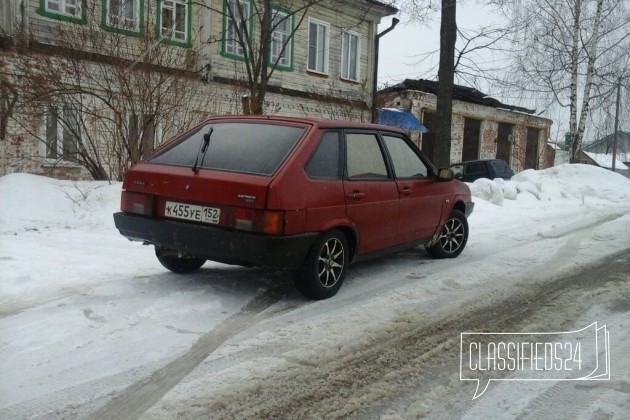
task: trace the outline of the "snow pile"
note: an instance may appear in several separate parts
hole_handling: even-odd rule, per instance
[[[575,201],[584,203],[588,201],[594,204],[609,202],[630,202],[630,183],[627,178],[608,170],[590,165],[573,165],[566,164],[543,170],[526,170],[517,174],[508,181],[501,179],[480,179],[468,184],[475,201],[480,199],[499,206],[503,206],[506,200],[515,200],[519,202],[525,202],[533,200],[557,202]]]
[[[116,183],[81,181],[77,182],[53,179],[45,177],[21,173],[16,173],[0,177],[0,233],[7,233],[53,227],[64,227],[68,228],[83,226],[112,228],[113,224],[112,214],[119,209],[121,187],[121,183]]]

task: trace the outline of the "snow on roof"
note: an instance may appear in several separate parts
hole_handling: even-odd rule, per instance
[[[585,155],[586,155],[594,161],[601,167],[612,169],[612,154],[595,153],[589,152],[584,151]],[[615,163],[616,169],[630,169],[627,165],[625,165],[618,157]]]

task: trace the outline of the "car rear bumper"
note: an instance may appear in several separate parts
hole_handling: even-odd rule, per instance
[[[276,236],[231,230],[215,227],[163,219],[146,217],[119,212],[114,214],[115,225],[122,235],[133,241],[144,241],[168,249],[182,252],[188,255],[224,263],[250,266],[252,265],[286,269],[295,269],[301,265],[317,236],[317,233],[309,233],[287,236]]]
[[[465,204],[465,215],[467,219],[473,211],[475,203],[474,202],[470,202]]]

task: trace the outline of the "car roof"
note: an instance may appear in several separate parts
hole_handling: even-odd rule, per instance
[[[312,125],[321,128],[340,128],[363,129],[397,132],[398,133],[404,133],[404,131],[396,127],[360,122],[341,120],[334,120],[300,117],[275,116],[267,115],[226,115],[222,116],[209,116],[205,121],[240,121],[244,122],[261,121],[283,122]]]
[[[483,158],[485,159],[480,159],[467,161],[456,163],[451,164],[450,166],[472,163],[485,162],[502,161],[506,163],[506,164],[508,163],[501,159],[491,158]]]

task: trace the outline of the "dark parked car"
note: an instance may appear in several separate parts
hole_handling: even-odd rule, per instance
[[[508,180],[514,175],[514,173],[508,164],[504,161],[500,159],[484,159],[480,160],[468,161],[451,165],[450,167],[454,174],[455,178],[463,182],[472,182],[480,178],[487,178],[491,179],[500,178]]]
[[[430,255],[439,258],[457,257],[465,247],[468,236],[467,216],[474,210],[469,187],[454,179],[450,169],[437,170],[402,132],[390,127],[346,122],[277,117],[233,117],[212,117],[161,147],[131,169],[124,180],[120,212],[114,215],[116,226],[128,239],[154,245],[158,260],[169,270],[180,273],[197,270],[208,260],[247,266],[266,266],[293,270],[296,287],[310,298],[321,299],[333,296],[341,286],[349,264],[372,256],[424,244]]]

